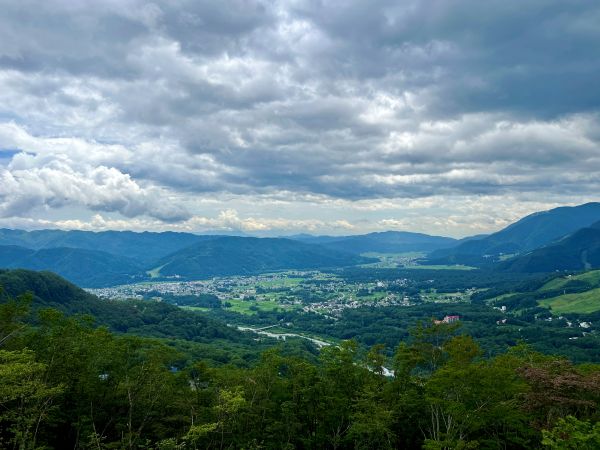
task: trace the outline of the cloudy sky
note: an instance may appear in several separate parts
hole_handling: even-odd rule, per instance
[[[117,0],[0,0],[0,226],[26,228],[170,230],[239,230],[252,234],[330,233],[345,234],[392,229],[460,236],[493,231],[532,211],[600,199],[600,4],[597,0],[394,0],[170,1]]]

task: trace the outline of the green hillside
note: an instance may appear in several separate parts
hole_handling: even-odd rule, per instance
[[[429,252],[438,249],[451,247],[459,242],[455,239],[446,237],[428,235],[420,233],[393,231],[386,231],[384,232],[376,232],[363,235],[347,236],[319,236],[301,235],[293,238],[306,243],[323,245],[334,250],[357,254],[369,252],[388,253],[423,252]]]
[[[593,271],[585,272],[580,274],[563,276],[554,278],[543,285],[539,290],[542,291],[549,291],[558,290],[562,289],[570,283],[573,284],[573,282],[580,282],[587,283],[592,286],[600,285],[600,270],[591,270]]]
[[[596,288],[585,292],[572,294],[567,294],[538,301],[540,305],[550,308],[554,314],[574,313],[587,314],[595,312],[600,310],[600,288]]]
[[[57,275],[49,272],[37,272],[26,270],[0,270],[0,304],[10,297],[15,297],[25,292],[30,292],[33,297],[32,309],[36,311],[47,308],[53,308],[67,315],[87,315],[92,316],[96,324],[106,326],[117,332],[172,339],[184,339],[197,342],[210,343],[220,340],[251,343],[243,334],[219,321],[189,312],[172,305],[156,302],[114,301],[102,300],[90,294]]]
[[[589,203],[573,207],[562,207],[529,215],[501,230],[483,238],[469,240],[449,249],[442,249],[435,251],[430,255],[431,264],[449,264],[486,265],[494,261],[499,260],[501,255],[521,253],[530,251],[549,244],[580,229],[587,227],[600,220],[600,203]],[[543,272],[542,268],[538,268],[537,272]],[[535,263],[547,261],[541,259]],[[530,268],[535,268],[532,264]]]
[[[56,273],[72,282],[85,287],[98,287],[129,283],[139,278],[143,273],[141,264],[129,258],[108,253],[103,251],[82,249],[65,247],[34,250],[27,248],[12,245],[10,246],[0,246],[0,267],[7,268],[18,268],[34,270],[47,270]]]
[[[52,271],[81,286],[88,288],[112,286],[142,281],[151,278],[171,277],[177,275],[192,280],[206,277],[251,274],[286,269],[313,269],[342,267],[373,262],[373,258],[367,258],[351,253],[288,239],[276,239],[224,236],[200,236],[184,233],[84,232],[45,230],[32,232],[0,229],[0,268],[17,268]]]
[[[153,232],[110,231],[96,232],[73,230],[68,231],[62,230],[38,230],[32,231],[5,229],[0,229],[0,245],[14,245],[35,250],[66,247],[90,250],[101,250],[107,253],[136,260],[145,263],[149,263],[187,246],[203,240],[212,238],[212,236],[201,236],[189,233],[163,232],[159,233]]]
[[[158,261],[153,269],[160,267],[158,273],[162,276],[178,276],[190,279],[199,279],[208,277],[219,276],[254,274],[285,269],[312,269],[350,266],[374,261],[374,259],[359,256],[333,250],[319,245],[307,244],[287,239],[265,238],[245,238],[228,236],[210,240],[193,245],[166,257]]]
[[[600,268],[600,224],[596,223],[589,227],[583,228],[568,236],[552,244],[542,247],[520,256],[506,260],[498,265],[498,270],[517,272],[530,272],[579,271]]]
[[[508,292],[499,292],[493,289],[481,293],[475,296],[478,300],[482,299],[494,305],[506,305],[510,310],[519,311],[522,315],[528,310],[535,312],[540,312],[539,307],[549,309],[553,315],[558,315],[570,313],[581,314],[594,314],[600,311],[600,269],[577,274],[556,276],[538,285],[532,284],[524,286]]]

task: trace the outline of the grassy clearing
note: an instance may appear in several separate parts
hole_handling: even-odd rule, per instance
[[[420,252],[392,253],[377,253],[371,252],[360,255],[366,257],[377,258],[380,260],[376,262],[362,265],[360,267],[381,268],[396,268],[422,270],[472,270],[477,268],[464,265],[420,265],[416,262],[427,254]]]
[[[146,272],[151,278],[156,278],[160,277],[160,270],[166,265],[161,265],[163,266],[158,267]]]
[[[284,309],[291,307],[287,305],[282,305],[278,303],[275,299],[264,300],[258,301],[251,301],[236,299],[228,299],[223,303],[227,302],[232,305],[228,310],[239,313],[248,315],[252,315],[257,313],[256,309],[264,311],[271,311],[275,310],[279,308]]]
[[[361,265],[361,267],[382,268],[396,268],[413,262],[417,259],[425,257],[425,253],[419,252],[389,253],[368,252],[361,254],[361,256],[380,259],[379,261]]]
[[[206,312],[210,311],[210,308],[201,307],[191,306],[180,306],[181,309],[192,311],[201,312]]]
[[[507,293],[485,300],[486,303],[492,305],[496,305],[503,300],[512,297],[516,295],[519,295],[519,293]]]
[[[506,254],[500,255],[499,260],[500,261],[505,261],[517,255],[517,253],[513,253],[515,254]]]
[[[570,294],[563,295],[556,297],[538,301],[540,305],[551,309],[554,314],[575,313],[579,313],[583,314],[592,313],[600,310],[600,288],[596,288],[582,293]]]
[[[564,286],[569,282],[574,280],[583,281],[588,283],[592,285],[596,285],[600,284],[600,270],[595,270],[587,272],[581,274],[572,276],[558,277],[551,280],[539,289],[541,291],[548,291],[560,289]]]
[[[261,295],[260,299],[252,300],[228,299],[223,301],[223,304],[227,302],[227,303],[231,304],[231,307],[222,307],[227,310],[247,315],[253,315],[260,311],[272,311],[278,309],[286,309],[297,308],[299,305],[280,304],[276,294],[268,295]],[[210,308],[191,306],[181,306],[181,308],[189,311],[206,312],[211,310]]]

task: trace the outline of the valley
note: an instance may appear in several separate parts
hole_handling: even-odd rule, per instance
[[[112,301],[144,301],[168,303],[190,311],[235,325],[240,329],[270,329],[268,336],[300,334],[315,339],[333,342],[352,338],[367,346],[379,341],[393,348],[407,336],[407,331],[421,321],[440,320],[447,316],[458,315],[463,330],[477,338],[485,349],[493,354],[510,342],[526,341],[543,351],[563,354],[577,360],[600,360],[600,337],[599,330],[600,300],[595,289],[575,294],[564,294],[564,286],[580,281],[600,282],[600,271],[565,277],[505,275],[509,291],[516,284],[543,284],[539,289],[541,299],[514,306],[515,299],[529,295],[523,292],[502,294],[487,298],[497,288],[501,278],[476,269],[468,270],[414,265],[403,269],[371,267],[331,271],[287,271],[251,276],[217,277],[200,281],[175,281],[149,282],[98,289],[87,289],[90,293]],[[586,353],[586,345],[596,349]],[[560,291],[560,295],[547,297]]]
[[[600,450],[600,0],[519,0],[481,1],[165,0],[0,0],[0,450]]]
[[[493,443],[481,448],[498,448],[512,440],[519,449],[524,436],[538,444],[551,425],[537,425],[539,411],[554,411],[556,397],[564,406],[563,416],[594,421],[600,393],[600,274],[596,240],[599,203],[529,215],[495,234],[459,240],[407,232],[387,232],[353,236],[297,236],[265,238],[177,233],[133,233],[0,230],[0,318],[0,379],[14,393],[24,384],[42,398],[61,407],[48,412],[36,408],[35,398],[24,396],[34,414],[49,414],[42,427],[54,449],[79,439],[67,433],[86,433],[96,441],[81,448],[150,448],[154,450],[205,448],[261,448],[253,443],[269,442],[266,448],[335,448],[336,432],[326,423],[345,424],[343,448],[353,448],[357,426],[366,431],[363,448],[371,448],[373,432],[393,435],[395,448],[425,448],[429,441],[414,426],[435,430],[430,411],[453,414],[469,428],[471,449],[483,441]],[[10,397],[10,411],[19,411],[21,398]],[[483,426],[471,426],[468,417],[481,417],[484,410]],[[294,447],[285,447],[281,430],[287,430]],[[0,422],[19,423],[17,419],[0,414]],[[100,436],[94,429],[96,421],[105,428]],[[125,437],[140,441],[124,447]],[[54,433],[55,422],[67,432]]]

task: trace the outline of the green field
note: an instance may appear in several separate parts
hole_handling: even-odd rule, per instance
[[[160,270],[165,266],[163,265],[146,272],[151,278],[156,278],[160,277]]]
[[[411,263],[420,258],[424,257],[426,253],[419,252],[389,253],[368,252],[361,254],[361,256],[380,259],[379,261],[361,265],[361,267],[382,268],[394,268],[401,267],[407,263]]]
[[[514,296],[519,294],[515,293],[507,293],[486,300],[485,302],[493,306],[498,305],[500,301]]]
[[[380,253],[371,252],[360,254],[363,256],[373,258],[379,258],[378,262],[361,265],[362,267],[381,268],[393,268],[431,270],[472,270],[476,268],[463,265],[419,265],[416,261],[423,258],[426,254],[422,252],[390,253]]]
[[[281,305],[274,299],[255,301],[249,301],[237,299],[228,299],[223,303],[228,302],[233,306],[224,309],[235,312],[248,315],[256,314],[258,311],[250,308],[255,306],[262,311],[272,311],[279,308],[283,309],[292,308],[292,305]],[[210,308],[190,306],[182,306],[179,308],[191,311],[202,312],[206,312],[210,311]]]
[[[568,294],[548,299],[540,300],[539,305],[550,308],[554,314],[575,313],[582,313],[580,314],[591,313],[600,310],[600,288],[596,288],[582,293]]]
[[[180,308],[185,310],[192,311],[202,312],[206,312],[210,310],[210,308],[201,307],[191,306],[180,306]]]
[[[275,299],[271,299],[258,301],[252,301],[236,299],[229,299],[224,302],[229,302],[232,306],[227,310],[239,313],[249,315],[257,314],[257,310],[249,309],[254,306],[258,308],[258,310],[269,311],[275,310],[279,308],[284,309],[292,307],[285,305],[280,305]]]
[[[565,286],[568,282],[576,280],[586,282],[593,286],[600,284],[600,270],[595,270],[587,272],[578,275],[562,277],[559,277],[551,280],[539,289],[541,291],[547,291],[556,290],[560,289]]]

